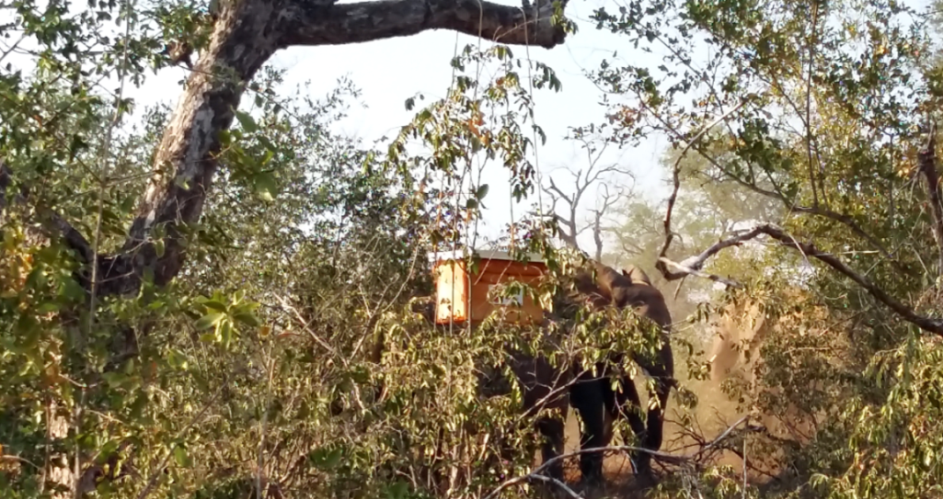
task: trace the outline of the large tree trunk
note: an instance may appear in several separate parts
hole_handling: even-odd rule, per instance
[[[293,0],[232,0],[221,7],[209,45],[197,63],[166,131],[155,159],[154,173],[142,200],[127,241],[119,255],[100,259],[101,274],[99,293],[105,295],[134,293],[146,268],[152,270],[156,285],[165,285],[177,274],[186,260],[177,225],[199,220],[217,165],[220,132],[229,128],[245,87],[257,71],[278,49],[294,45],[318,45],[354,43],[414,34],[431,29],[449,29],[510,44],[532,44],[550,48],[562,42],[565,34],[562,25],[551,25],[552,4],[545,0],[525,9],[470,0],[398,0],[335,5],[329,2]],[[159,256],[149,235],[158,224],[165,225],[164,252]]]
[[[218,166],[216,156],[220,150],[220,134],[230,127],[247,83],[277,50],[293,45],[320,45],[355,43],[414,34],[433,29],[448,29],[508,44],[529,44],[550,48],[564,41],[564,26],[550,23],[554,7],[546,0],[516,8],[477,0],[395,0],[334,5],[332,0],[220,0],[209,44],[194,67],[155,156],[152,174],[123,248],[116,255],[98,255],[85,237],[54,212],[42,213],[44,235],[62,237],[83,265],[77,277],[91,296],[128,295],[138,292],[143,277],[150,273],[158,287],[168,284],[186,263],[186,248],[181,238],[181,226],[199,221]],[[94,480],[77,480],[67,456],[53,456],[46,477],[80,495],[94,488]],[[0,159],[0,217],[9,204],[5,192],[13,173]],[[49,425],[52,438],[65,438],[70,424],[63,416],[50,413]],[[24,192],[11,197],[14,204],[28,203],[28,193]],[[98,476],[97,469],[85,467],[83,476]],[[154,229],[161,226],[161,240],[154,240]],[[97,263],[97,272],[92,272],[93,262]]]
[[[218,166],[215,158],[220,149],[220,133],[230,127],[246,86],[258,69],[279,49],[280,37],[279,29],[287,2],[251,0],[230,3],[220,11],[208,46],[195,66],[161,142],[155,158],[154,172],[141,201],[127,241],[116,261],[109,259],[104,266],[115,279],[105,279],[99,294],[122,294],[137,291],[144,269],[151,269],[157,286],[165,285],[178,273],[185,260],[185,252],[179,236],[178,225],[196,222],[199,218]],[[163,255],[159,255],[149,237],[152,229],[163,224],[166,229]]]

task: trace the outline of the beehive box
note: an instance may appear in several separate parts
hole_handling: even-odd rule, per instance
[[[508,319],[517,322],[541,321],[543,312],[540,305],[522,293],[515,297],[489,299],[489,291],[497,285],[515,281],[532,285],[546,273],[546,267],[537,255],[528,255],[530,262],[516,262],[510,254],[500,251],[479,251],[480,260],[475,272],[469,272],[460,252],[439,255],[434,265],[433,270],[436,280],[436,324],[463,323],[470,320],[472,324],[480,323],[497,308],[510,308]],[[515,304],[523,304],[519,308]]]

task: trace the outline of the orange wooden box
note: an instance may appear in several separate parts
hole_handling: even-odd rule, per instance
[[[546,272],[546,265],[535,255],[528,255],[530,262],[515,261],[509,253],[498,251],[478,251],[480,257],[477,272],[473,273],[469,272],[459,251],[438,257],[432,269],[436,278],[436,324],[463,323],[470,319],[472,324],[480,323],[493,311],[500,307],[509,307],[512,311],[509,315],[509,320],[523,322],[542,321],[543,309],[528,296],[517,295],[516,299],[517,303],[524,302],[521,307],[511,304],[516,300],[512,297],[505,298],[503,304],[489,300],[489,290],[497,284],[504,284],[513,280],[523,283],[532,284],[539,280]]]

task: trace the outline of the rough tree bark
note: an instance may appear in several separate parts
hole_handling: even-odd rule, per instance
[[[222,0],[216,15],[209,44],[196,62],[156,153],[153,174],[141,200],[124,246],[116,254],[98,255],[85,237],[55,213],[41,213],[45,235],[61,237],[74,252],[82,267],[77,277],[91,296],[125,295],[137,293],[144,275],[151,274],[157,286],[168,284],[185,264],[187,253],[181,227],[199,221],[218,166],[216,157],[220,150],[220,134],[230,127],[244,91],[256,73],[278,50],[295,45],[311,46],[356,43],[416,34],[428,30],[447,29],[507,44],[553,47],[565,41],[564,24],[551,22],[555,7],[547,0],[516,7],[475,0],[387,0],[335,5],[333,0]],[[6,196],[13,172],[0,160],[0,210],[28,201],[28,191]],[[94,487],[93,480],[80,480],[65,469],[56,481],[80,495]],[[83,475],[97,472],[89,467]]]

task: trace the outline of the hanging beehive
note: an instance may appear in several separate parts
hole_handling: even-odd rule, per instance
[[[496,309],[506,307],[510,309],[508,320],[519,322],[541,321],[543,312],[540,306],[523,293],[505,298],[495,296],[490,292],[495,286],[514,281],[526,284],[533,284],[546,273],[546,265],[535,255],[529,255],[530,262],[515,261],[509,253],[498,251],[479,251],[480,258],[476,270],[470,272],[460,254],[440,255],[434,265],[433,270],[436,280],[436,324],[463,323],[469,320],[474,324],[480,323]]]

